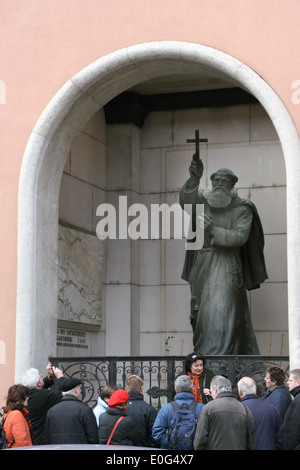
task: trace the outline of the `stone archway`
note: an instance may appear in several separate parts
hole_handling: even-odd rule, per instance
[[[297,240],[300,229],[300,220],[294,208],[300,205],[300,189],[298,184],[300,172],[300,150],[298,134],[290,116],[280,99],[268,84],[249,67],[232,57],[216,49],[192,43],[167,41],[142,44],[128,47],[101,58],[84,69],[66,83],[49,103],[35,126],[26,148],[21,170],[19,190],[17,312],[16,333],[16,364],[15,373],[17,380],[23,372],[31,366],[44,367],[49,355],[55,355],[56,343],[56,320],[57,300],[55,295],[57,280],[57,244],[59,188],[64,165],[72,142],[92,115],[114,97],[138,83],[161,76],[186,72],[197,75],[204,67],[219,71],[250,91],[260,102],[268,114],[278,134],[282,147],[286,165],[287,185],[288,278],[290,363],[292,368],[299,364],[300,356],[300,280],[297,274],[297,267],[300,261],[300,247]]]

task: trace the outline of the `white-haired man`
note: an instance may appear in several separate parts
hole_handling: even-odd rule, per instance
[[[39,445],[43,444],[43,434],[45,421],[48,410],[62,399],[62,393],[61,389],[63,385],[67,385],[71,379],[64,377],[62,370],[54,366],[49,362],[47,366],[47,375],[43,378],[37,368],[31,368],[24,373],[22,379],[22,384],[30,389],[27,407],[29,419],[31,423],[33,435],[33,441],[34,445]]]
[[[250,409],[254,422],[256,442],[256,450],[280,450],[282,447],[282,422],[279,414],[274,405],[266,401],[258,399],[257,393],[257,388],[254,380],[249,377],[244,377],[238,381],[238,392],[242,403]]]

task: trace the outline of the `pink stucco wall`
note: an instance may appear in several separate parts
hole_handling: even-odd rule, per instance
[[[249,66],[263,78],[280,96],[300,132],[300,93],[296,96],[296,89],[292,87],[300,77],[300,57],[297,49],[300,42],[299,18],[300,8],[299,0],[149,0],[16,0],[2,0],[0,4],[0,79],[6,88],[5,96],[0,99],[0,124],[1,146],[0,168],[1,224],[0,239],[1,253],[0,276],[0,339],[6,343],[6,364],[0,364],[0,407],[9,386],[14,380],[15,323],[17,274],[17,214],[19,174],[26,145],[32,131],[42,111],[58,90],[72,77],[86,66],[105,55],[130,45],[161,40],[194,42],[215,48],[227,53]]]

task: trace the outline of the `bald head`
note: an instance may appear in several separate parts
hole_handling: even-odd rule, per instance
[[[257,388],[255,382],[252,378],[248,377],[242,377],[244,378],[240,379],[237,385],[238,389],[238,392],[241,398],[246,395],[252,394],[256,394]]]

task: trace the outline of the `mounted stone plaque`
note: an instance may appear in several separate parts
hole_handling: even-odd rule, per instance
[[[101,328],[102,312],[102,291],[103,269],[104,243],[95,235],[59,225],[58,256],[58,328],[66,328],[87,331],[97,331]]]

